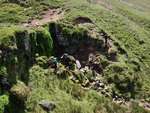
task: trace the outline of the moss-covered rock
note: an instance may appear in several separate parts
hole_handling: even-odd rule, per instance
[[[21,101],[25,101],[30,92],[30,88],[26,86],[23,82],[19,81],[18,81],[16,85],[12,86],[11,90],[10,91],[13,96],[17,99]]]
[[[36,40],[38,52],[40,55],[44,55],[49,56],[52,54],[53,46],[53,41],[51,37],[51,34],[47,31],[49,30],[47,30],[43,28],[44,29],[38,29],[36,32]]]
[[[48,68],[48,57],[44,56],[39,56],[41,57],[37,56],[36,59],[36,63],[40,66],[44,68]]]
[[[7,70],[5,66],[0,66],[0,76],[7,76],[8,75]]]

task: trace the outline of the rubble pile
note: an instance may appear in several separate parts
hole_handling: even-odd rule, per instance
[[[100,93],[106,96],[107,97],[112,97],[112,93],[111,89],[107,83],[103,78],[103,69],[100,60],[97,59],[99,58],[98,56],[96,60],[96,56],[92,55],[89,55],[89,60],[86,66],[82,67],[82,66],[79,60],[74,58],[74,57],[66,53],[64,53],[60,58],[52,57],[49,58],[47,64],[48,62],[48,65],[49,69],[53,69],[53,70],[58,77],[65,79],[67,77],[68,77],[74,82],[80,84],[83,88],[87,89],[91,89],[95,90]]]

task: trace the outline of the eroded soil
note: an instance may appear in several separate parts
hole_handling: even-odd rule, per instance
[[[41,26],[47,23],[51,22],[55,22],[61,19],[62,19],[62,18],[64,14],[64,12],[59,8],[55,9],[49,9],[45,11],[41,12],[40,16],[41,14],[41,18],[39,19],[33,18],[29,20],[27,21],[29,22],[22,24],[26,27],[36,27]]]

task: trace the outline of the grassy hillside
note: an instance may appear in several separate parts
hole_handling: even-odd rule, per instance
[[[0,113],[44,113],[48,112],[57,113],[149,113],[150,107],[150,58],[150,9],[150,0],[69,0],[0,0],[0,77],[0,104]],[[50,67],[48,63],[51,56],[55,56],[57,59],[61,59],[59,55],[66,52],[83,62],[87,56],[85,55],[94,51],[89,49],[91,47],[100,56],[99,61],[99,66],[102,66],[102,72],[98,73],[93,70],[89,70],[85,73],[78,69],[73,70],[65,67],[65,65],[58,61],[59,66],[56,70]],[[40,105],[41,100],[49,100],[55,103],[56,109],[49,111],[43,109]],[[5,88],[1,82],[3,77],[7,78],[11,88],[9,89]],[[100,81],[104,84],[104,88],[100,90],[95,87],[96,81]],[[105,47],[106,37],[111,47],[107,49]],[[57,36],[61,39],[56,40]]]

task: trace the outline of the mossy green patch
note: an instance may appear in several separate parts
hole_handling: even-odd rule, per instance
[[[53,41],[51,37],[51,34],[47,31],[49,30],[47,30],[43,28],[43,29],[40,30],[40,29],[36,31],[36,34],[37,38],[36,39],[37,43],[37,47],[41,56],[41,54],[48,56],[50,56],[52,54],[53,46]]]
[[[9,103],[8,96],[7,95],[3,95],[1,96],[0,97],[0,113],[4,113],[4,109],[7,104]]]
[[[83,25],[86,29],[82,29],[82,25],[74,25],[73,20],[78,17],[87,17],[91,19],[96,30],[99,31],[103,30],[107,33],[115,44],[117,50],[119,55],[118,62],[109,62],[109,60],[103,61],[103,65],[107,65],[104,71],[104,78],[111,84],[113,89],[120,94],[120,92],[124,96],[135,98],[143,98],[148,100],[150,96],[150,83],[149,78],[150,70],[149,72],[150,64],[150,51],[149,53],[150,45],[150,26],[149,21],[150,23],[148,0],[144,0],[144,2],[139,0],[132,1],[128,0],[126,5],[121,1],[117,0],[105,1],[103,3],[95,4],[90,0],[47,0],[39,1],[31,0],[31,2],[28,6],[24,6],[10,3],[2,3],[0,0],[0,45],[4,45],[5,47],[18,49],[20,54],[14,54],[14,50],[11,54],[7,59],[5,64],[7,64],[7,71],[9,78],[12,73],[14,79],[16,79],[15,77],[19,75],[12,71],[20,72],[20,75],[29,79],[25,82],[32,88],[31,94],[27,98],[27,102],[25,99],[26,106],[17,112],[22,112],[25,108],[25,112],[30,113],[36,112],[45,113],[45,112],[37,103],[43,99],[47,99],[56,102],[56,109],[52,112],[57,113],[114,113],[112,112],[121,113],[125,113],[127,110],[124,108],[113,103],[108,99],[100,95],[94,91],[86,91],[79,85],[73,83],[66,77],[62,81],[58,76],[51,72],[47,69],[42,68],[46,61],[39,58],[39,66],[29,66],[30,60],[34,61],[35,55],[37,53],[41,56],[50,56],[53,52],[53,41],[51,37],[52,33],[47,30],[47,28],[42,28],[34,29],[31,32],[27,30],[26,36],[21,36],[18,40],[17,32],[24,33],[24,29],[12,25],[17,24],[17,26],[22,26],[22,22],[26,21],[30,18],[40,18],[40,12],[49,8],[60,7],[65,10],[65,14],[63,20],[61,20],[62,25],[61,25],[64,37],[70,40],[73,39],[78,39],[80,42],[84,37],[84,42],[87,39],[86,32],[91,31],[90,27],[86,27]],[[137,113],[146,113],[147,111],[135,104],[129,111]],[[5,69],[0,66],[2,71],[0,72],[6,74]],[[17,65],[19,67],[17,71],[13,68]],[[75,45],[69,45],[69,48],[79,45],[77,44]],[[25,43],[27,48],[22,48]],[[113,7],[110,8],[106,7],[109,5]],[[128,4],[133,4],[134,2],[134,7]],[[27,38],[30,40],[23,40]],[[16,78],[20,80],[20,77]],[[34,58],[31,60],[30,57]],[[16,45],[16,40],[18,42]],[[15,105],[12,107],[16,107]]]
[[[17,29],[17,27],[13,26],[9,26],[11,27],[4,27],[0,28],[0,44],[3,45],[10,46],[8,45],[13,45],[13,42],[12,44],[13,40],[12,42],[13,38],[15,37],[15,33]]]
[[[0,11],[0,24],[4,24],[2,25],[7,24],[9,23],[7,22],[12,23],[17,23],[23,21],[27,19],[27,17],[28,16],[24,15],[24,8],[16,4],[12,4],[6,3],[4,4],[0,4],[0,8],[1,6]]]

